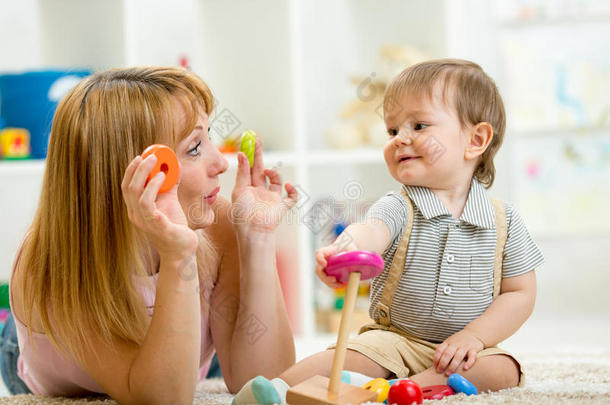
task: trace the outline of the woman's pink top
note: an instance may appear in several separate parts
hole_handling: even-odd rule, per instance
[[[32,332],[32,337],[35,341],[35,347],[33,352],[26,325],[15,317],[15,322],[20,352],[18,360],[18,375],[34,394],[53,396],[83,396],[92,392],[99,393],[105,393],[85,371],[76,362],[73,358],[67,358],[65,354],[56,350],[51,341],[45,333]],[[200,355],[200,371],[199,380],[203,379],[207,374],[214,352],[209,324],[209,313],[204,313],[202,308],[201,318],[202,328],[202,337]],[[150,277],[153,285],[153,289],[140,288],[145,299],[149,315],[152,316],[156,292],[156,286],[158,279],[158,273]],[[12,296],[9,292],[9,297],[12,307]]]

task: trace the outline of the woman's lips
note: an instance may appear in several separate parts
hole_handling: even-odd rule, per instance
[[[213,204],[216,200],[217,195],[220,189],[220,187],[217,187],[209,194],[203,199],[209,204]]]

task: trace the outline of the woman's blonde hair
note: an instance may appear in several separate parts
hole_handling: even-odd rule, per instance
[[[44,329],[58,349],[67,350],[82,362],[84,350],[95,350],[91,337],[92,331],[109,343],[114,337],[141,345],[150,322],[140,291],[133,281],[133,275],[146,277],[146,247],[142,236],[128,218],[121,190],[121,182],[128,163],[151,144],[162,143],[173,147],[195,127],[199,111],[212,112],[213,97],[207,85],[196,74],[180,68],[156,67],[105,70],[88,77],[71,90],[59,103],[52,126],[40,200],[33,222],[28,230],[19,259],[19,269],[23,272],[23,309],[31,338],[32,313],[35,309],[39,315]],[[175,100],[181,101],[187,114],[187,124],[178,127],[173,113]]]
[[[439,59],[422,62],[408,67],[392,80],[386,90],[384,97],[384,115],[392,110],[401,108],[400,100],[407,93],[431,98],[436,85],[442,84],[443,88],[442,97],[446,105],[453,107],[456,111],[462,126],[473,125],[483,122],[489,123],[493,130],[492,141],[481,157],[473,175],[488,188],[492,186],[495,178],[495,168],[493,160],[503,141],[506,123],[504,104],[496,84],[483,70],[478,64],[469,61],[457,59]]]

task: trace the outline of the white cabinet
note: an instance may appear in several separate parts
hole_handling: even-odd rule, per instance
[[[0,71],[51,66],[106,68],[112,66],[153,65],[177,65],[181,57],[187,57],[193,70],[206,80],[216,97],[217,107],[211,119],[216,142],[226,135],[253,129],[264,139],[266,165],[278,167],[284,178],[297,185],[307,200],[289,215],[280,230],[282,246],[288,253],[284,264],[293,278],[289,307],[294,311],[295,329],[299,334],[308,335],[315,333],[313,303],[314,299],[313,248],[316,235],[306,223],[312,204],[319,198],[332,196],[337,201],[349,199],[346,190],[349,186],[361,200],[374,200],[387,191],[399,187],[386,171],[380,147],[364,147],[340,151],[328,149],[324,134],[347,101],[358,97],[357,88],[349,79],[353,76],[372,77],[379,73],[379,49],[386,44],[410,45],[433,57],[451,56],[469,58],[477,62],[504,87],[505,71],[498,47],[500,35],[493,2],[481,0],[390,0],[382,2],[371,0],[237,0],[227,1],[205,0],[111,0],[102,2],[90,0],[0,0],[0,22],[8,23],[8,15],[21,19],[24,33],[9,43],[2,42]],[[3,161],[0,165],[0,213],[3,217],[0,264],[0,278],[6,279],[14,249],[36,205],[44,162],[17,163]],[[508,141],[496,160],[498,175],[493,191],[496,196],[511,199],[510,173],[512,141]],[[235,156],[229,156],[232,166],[222,179],[222,194],[229,197],[235,174]],[[0,34],[8,30],[0,25]]]

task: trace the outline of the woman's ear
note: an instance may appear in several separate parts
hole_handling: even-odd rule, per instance
[[[469,130],[466,150],[464,156],[466,160],[470,160],[475,159],[482,155],[488,147],[493,137],[493,130],[491,125],[486,122],[482,122],[475,125]]]

